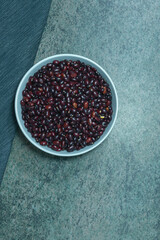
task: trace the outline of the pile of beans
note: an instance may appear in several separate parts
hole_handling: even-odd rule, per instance
[[[43,146],[47,146],[57,151],[66,150],[70,152],[75,150],[79,150],[86,146],[94,143],[102,135],[112,118],[112,100],[111,91],[108,84],[97,71],[96,69],[79,61],[65,60],[61,61],[55,60],[53,62],[44,66],[32,76],[29,79],[23,92],[22,91],[23,97],[21,101],[22,113],[22,117],[24,121],[24,125],[31,134],[33,138]]]

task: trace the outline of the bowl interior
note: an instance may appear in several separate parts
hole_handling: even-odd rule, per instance
[[[80,155],[89,151],[93,149],[101,143],[109,134],[112,129],[115,122],[117,116],[118,106],[118,100],[116,90],[114,85],[111,79],[107,73],[97,64],[91,60],[87,58],[78,55],[68,54],[62,54],[58,55],[55,55],[47,58],[39,62],[32,67],[24,76],[21,81],[19,85],[16,93],[15,104],[15,111],[17,120],[20,127],[22,131],[29,141],[37,147],[42,150],[53,155],[69,157],[69,156],[73,156]],[[38,143],[35,140],[27,130],[24,125],[24,121],[22,120],[21,109],[20,101],[22,100],[22,91],[23,91],[30,76],[34,75],[34,73],[38,71],[42,66],[53,61],[54,59],[61,60],[65,60],[63,59],[72,60],[79,60],[84,63],[92,66],[98,70],[98,71],[102,76],[108,83],[110,87],[112,95],[112,103],[113,113],[111,122],[109,124],[105,130],[103,134],[93,145],[87,146],[77,151],[78,150],[76,150],[72,152],[62,151],[58,152],[51,149],[46,146],[42,146]]]

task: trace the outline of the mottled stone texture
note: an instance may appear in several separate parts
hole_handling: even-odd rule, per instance
[[[93,151],[82,156],[67,159],[50,156],[38,150],[27,141],[20,131],[16,134],[1,189],[0,218],[0,239],[7,240],[14,239],[57,240],[160,240],[160,166],[159,137],[160,133],[159,122],[160,113],[159,108],[160,100],[159,96],[160,88],[160,56],[159,52],[160,46],[160,0],[127,1],[121,0],[89,0],[69,1],[53,0],[48,20],[37,54],[36,62],[48,56],[59,53],[74,53],[83,55],[94,60],[107,70],[114,82],[118,92],[119,102],[119,112],[116,124],[107,140]]]

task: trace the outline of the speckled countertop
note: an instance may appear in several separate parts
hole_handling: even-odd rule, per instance
[[[160,75],[160,56],[159,52],[160,46],[160,0],[143,0],[139,1],[109,0],[70,1],[54,0],[52,3],[47,23],[37,54],[35,62],[53,54],[64,53],[73,53],[83,55],[90,58],[98,63],[107,70],[114,82],[117,89],[119,100],[119,113],[115,126],[110,135],[100,146],[85,155],[68,159],[53,157],[38,150],[29,143],[19,130],[16,135],[13,144],[12,149],[1,187],[0,210],[0,239],[5,240],[29,239],[40,240],[153,240],[160,240],[160,163],[159,140],[160,131],[159,124],[160,113],[159,109]]]

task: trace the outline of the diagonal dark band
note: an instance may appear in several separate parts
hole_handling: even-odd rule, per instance
[[[14,0],[10,1],[3,0],[1,1],[0,20],[1,24],[0,29],[0,183],[1,183],[8,159],[10,152],[12,142],[14,137],[17,124],[15,119],[13,106],[14,98],[17,86],[22,77],[25,73],[33,64],[38,47],[44,27],[46,23],[51,1],[49,0],[26,0],[22,1]]]

